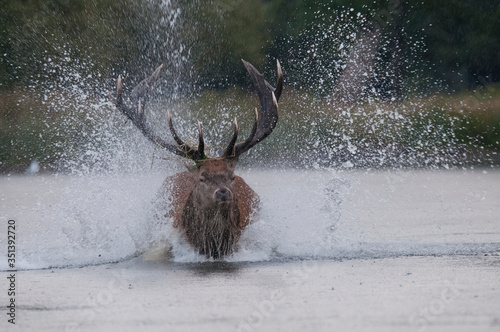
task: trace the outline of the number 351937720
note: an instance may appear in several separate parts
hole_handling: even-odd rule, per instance
[[[8,223],[8,253],[8,264],[11,269],[15,269],[15,254],[16,250],[15,243],[15,220],[9,220]]]

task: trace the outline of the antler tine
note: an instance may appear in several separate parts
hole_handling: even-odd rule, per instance
[[[137,115],[139,119],[141,119],[143,114],[143,111],[142,104],[141,100],[139,100],[138,105],[138,110]]]
[[[118,108],[127,115],[127,117],[131,118],[130,109],[129,109],[124,105],[123,98],[123,94],[122,77],[120,74],[118,77],[116,91],[116,97],[114,101],[117,107]]]
[[[259,117],[257,106],[254,110],[255,114],[255,119],[253,127],[251,133],[245,142],[247,143],[251,141],[254,137],[256,133],[258,127],[258,123]]]
[[[278,101],[281,95],[281,94],[283,87],[283,74],[281,66],[279,60],[277,60],[277,84],[276,88],[274,92],[276,99],[276,101]]]
[[[198,127],[199,141],[197,150],[198,154],[202,155],[202,156],[206,155],[204,153],[204,141],[203,136],[201,123],[198,120]]]
[[[271,90],[269,91],[274,91],[277,101],[279,101],[282,92],[283,86],[283,74],[281,66],[279,61],[278,59],[276,63],[277,69],[277,75],[276,88],[273,88],[266,80],[266,86]]]
[[[161,71],[163,67],[162,63],[150,76],[142,81],[132,90],[131,95],[131,100],[136,103],[138,99],[142,100],[144,106],[149,97],[149,93],[155,85]]]
[[[116,92],[117,98],[121,98],[122,96],[122,78],[120,74],[117,81],[117,94]]]
[[[170,131],[172,135],[172,136],[180,148],[180,146],[183,146],[188,147],[188,151],[189,150],[191,149],[180,139],[175,130],[173,126],[172,119],[171,115],[169,111],[167,111],[167,119]]]
[[[235,155],[235,144],[237,140],[239,128],[238,129],[238,125],[236,117],[235,116],[234,123],[234,131],[233,136],[224,153],[223,157],[234,157]]]
[[[174,139],[178,145],[177,150],[182,156],[196,161],[200,161],[206,159],[206,156],[204,152],[204,143],[202,131],[201,127],[201,123],[198,122],[199,142],[198,149],[193,149],[181,139],[177,134],[175,130],[173,125],[172,118],[169,111],[167,111],[168,124],[172,135]]]

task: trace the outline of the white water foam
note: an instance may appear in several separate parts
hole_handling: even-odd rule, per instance
[[[484,174],[476,172],[461,173],[453,172],[411,172],[401,175],[400,186],[412,185],[405,190],[389,185],[385,194],[380,192],[389,173],[339,173],[335,171],[247,171],[239,172],[261,197],[262,207],[254,222],[243,232],[238,252],[225,259],[229,261],[262,261],[288,259],[323,259],[393,257],[404,255],[425,255],[473,254],[500,251],[500,244],[496,239],[500,231],[495,219],[499,211],[493,200],[499,195],[496,185],[500,179],[500,172],[495,171]],[[0,178],[2,186],[1,203],[2,219],[15,219],[17,224],[17,260],[19,269],[40,269],[54,267],[74,267],[119,261],[142,255],[147,260],[185,262],[207,261],[192,249],[164,215],[166,205],[157,203],[157,193],[165,175],[155,174],[148,175],[58,176]],[[418,188],[411,181],[442,187],[444,200],[438,206],[431,206],[425,199],[426,191],[419,197]],[[422,206],[436,217],[427,221]],[[0,270],[7,270],[6,259],[0,262]],[[464,190],[457,193],[453,183]],[[433,188],[428,188],[432,194],[438,192]],[[405,213],[418,214],[408,218]]]

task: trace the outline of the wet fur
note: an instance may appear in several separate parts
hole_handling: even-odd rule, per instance
[[[233,250],[235,244],[239,238],[241,233],[240,216],[237,204],[216,204],[205,208],[199,209],[193,194],[192,193],[183,210],[182,218],[180,221],[180,226],[185,232],[188,242],[194,247],[198,249],[199,253],[208,257],[218,258],[230,254]]]
[[[245,182],[241,177],[236,176],[234,186],[234,198],[231,202],[215,204],[201,208],[202,204],[198,202],[195,193],[195,177],[190,171],[179,173],[167,178],[163,186],[163,190],[167,199],[171,204],[171,209],[166,215],[174,220],[173,225],[183,232],[189,244],[195,248],[199,253],[208,257],[219,258],[228,255],[237,250],[237,243],[241,235],[242,230],[249,224],[252,213],[258,208],[259,200],[257,195]]]

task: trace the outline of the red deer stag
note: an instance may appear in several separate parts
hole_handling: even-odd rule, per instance
[[[198,122],[198,145],[195,149],[180,139],[173,126],[171,116],[168,112],[168,123],[171,133],[176,144],[172,144],[157,136],[146,122],[144,110],[148,94],[159,76],[162,65],[148,78],[139,83],[132,91],[130,99],[136,107],[132,108],[125,105],[122,95],[122,78],[118,77],[116,107],[129,118],[136,127],[153,143],[177,155],[193,160],[196,165],[193,169],[173,175],[165,180],[163,188],[167,194],[172,207],[167,216],[173,217],[174,226],[183,232],[189,244],[202,255],[207,257],[220,258],[233,252],[243,229],[249,224],[252,213],[258,208],[259,200],[257,195],[245,182],[241,177],[234,175],[234,170],[240,155],[248,150],[271,134],[278,120],[278,102],[283,86],[283,77],[279,62],[277,62],[277,86],[275,90],[265,79],[263,75],[251,64],[243,60],[245,66],[257,91],[261,106],[261,114],[260,118],[256,107],[254,127],[245,141],[237,143],[238,133],[238,123],[234,119],[234,133],[223,155],[217,158],[208,158],[204,151],[204,142],[201,126]]]

